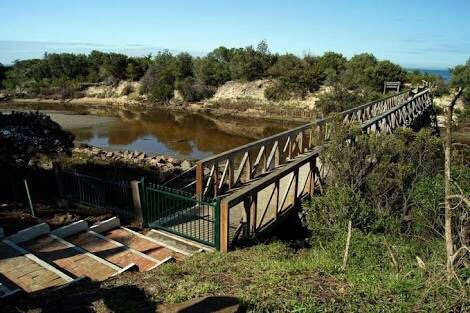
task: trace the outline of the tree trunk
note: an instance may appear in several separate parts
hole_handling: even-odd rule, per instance
[[[453,267],[453,257],[454,251],[453,247],[452,224],[452,211],[449,196],[452,195],[451,184],[451,146],[452,134],[451,136],[452,128],[452,119],[455,103],[462,92],[460,88],[449,105],[446,112],[445,142],[444,151],[445,160],[444,169],[445,193],[445,226],[444,224],[445,232],[446,249],[448,280],[452,277],[454,272]]]

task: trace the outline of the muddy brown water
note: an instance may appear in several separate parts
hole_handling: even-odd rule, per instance
[[[42,104],[5,104],[0,107],[0,112],[38,110],[48,115],[65,129],[71,131],[76,137],[76,142],[85,143],[108,150],[119,150],[142,151],[147,153],[171,155],[179,158],[194,159],[201,159],[285,130],[300,124],[286,121],[275,121],[264,119],[255,119],[230,116],[213,116],[209,114],[176,111],[164,109],[138,110],[108,109],[105,113],[85,107]]]

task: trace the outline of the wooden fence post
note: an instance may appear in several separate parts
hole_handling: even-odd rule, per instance
[[[200,161],[196,163],[196,194],[199,200],[201,200],[203,196],[204,173],[202,172],[204,171],[202,163]]]
[[[55,177],[57,187],[59,198],[64,198],[63,184],[62,183],[61,177],[62,169],[61,164],[57,162],[53,162],[53,169]]]
[[[143,219],[142,204],[140,196],[140,188],[141,182],[137,180],[132,180],[130,183],[133,202],[134,216],[134,221],[138,223],[141,226],[143,226],[144,221]]]
[[[228,203],[221,200],[220,207],[220,252],[226,253],[229,249],[229,220]]]

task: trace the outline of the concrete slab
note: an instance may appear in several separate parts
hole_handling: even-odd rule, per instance
[[[51,232],[51,234],[61,238],[63,238],[71,236],[81,232],[84,232],[88,230],[88,225],[86,221],[82,220],[75,222],[57,229]]]
[[[166,243],[170,245],[173,245],[178,248],[193,253],[199,252],[201,250],[210,252],[214,252],[216,250],[210,247],[188,239],[173,234],[165,231],[154,229],[152,229],[145,235],[151,237]]]
[[[103,233],[112,229],[120,227],[120,221],[118,217],[112,217],[112,218],[102,221],[90,227],[90,230],[95,232],[98,233]]]
[[[36,238],[49,233],[50,229],[49,225],[45,223],[41,223],[28,228],[22,230],[6,238],[10,241],[14,243],[19,243],[31,240],[32,239]]]

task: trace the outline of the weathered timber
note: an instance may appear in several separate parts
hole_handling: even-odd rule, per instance
[[[256,179],[252,179],[249,183],[233,191],[221,199],[221,218],[220,229],[221,251],[227,251],[231,245],[242,233],[239,229],[245,229],[242,236],[249,237],[256,236],[279,221],[298,205],[301,199],[313,195],[316,186],[321,187],[321,179],[320,174],[322,166],[318,159],[319,153],[324,145],[318,145],[295,155],[297,156],[278,165],[275,169]],[[397,105],[391,107],[379,114],[362,122],[361,126],[364,132],[391,133],[396,128],[409,125],[419,116],[427,111],[432,106],[432,99],[429,90],[424,90],[409,99],[405,99]],[[264,154],[266,143],[259,151],[258,156]],[[291,141],[287,139],[285,145],[286,150],[289,146]],[[213,176],[215,166],[211,167]],[[248,161],[244,160],[241,165]],[[257,157],[255,164],[259,161]]]
[[[201,198],[205,196],[220,196],[274,170],[280,166],[311,150],[318,144],[328,138],[330,132],[328,125],[330,118],[321,118],[309,123],[251,143],[238,147],[196,162],[196,194]],[[357,122],[361,124],[368,120],[378,116],[406,101],[412,95],[410,91],[406,91],[341,112],[345,123]]]

